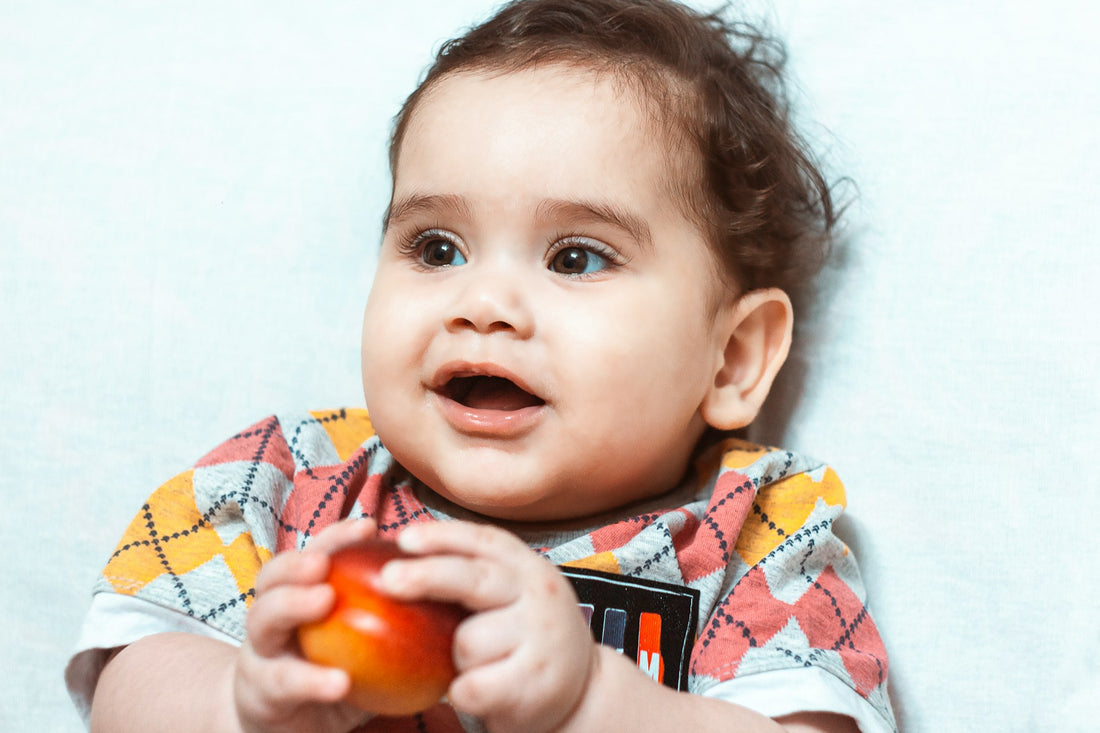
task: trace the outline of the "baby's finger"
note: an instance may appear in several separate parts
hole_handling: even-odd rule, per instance
[[[491,560],[450,555],[430,555],[413,559],[388,561],[377,579],[382,591],[397,598],[408,599],[430,599],[458,603],[475,612],[496,608],[512,603],[518,598],[523,586],[511,567]]]
[[[530,549],[514,535],[496,526],[460,521],[430,522],[410,526],[399,534],[397,540],[399,546],[406,551],[417,554],[441,553],[496,558],[520,558],[530,554]]]
[[[335,599],[333,588],[325,584],[304,586],[294,585],[275,586],[254,603],[246,618],[247,635],[256,653],[264,657],[273,657],[284,653],[290,645],[298,626],[322,618],[331,609]]]
[[[495,712],[499,715],[501,710],[522,710],[524,699],[539,693],[528,686],[526,678],[519,675],[523,672],[509,657],[494,663],[480,666],[460,673],[452,683],[447,693],[448,700],[460,711],[479,717]],[[516,680],[524,680],[525,684],[516,684]]]
[[[376,534],[377,528],[375,520],[368,518],[342,520],[331,525],[323,530],[311,539],[306,549],[310,551],[317,551],[329,554],[342,548],[368,539]]]
[[[506,657],[513,652],[523,640],[521,624],[517,623],[508,610],[498,609],[467,617],[456,629],[453,644],[453,657],[456,667],[460,673],[475,667],[493,663]]]
[[[288,584],[308,585],[324,582],[328,571],[328,560],[326,555],[319,553],[287,551],[280,553],[263,565],[256,579],[256,589],[258,594],[263,594],[278,586]]]
[[[286,551],[279,553],[262,567],[256,581],[257,592],[262,593],[278,585],[290,583],[311,584],[324,582],[329,569],[327,555],[343,547],[372,537],[377,530],[373,519],[342,521],[330,526],[317,535],[304,551]]]
[[[336,702],[345,697],[350,689],[350,676],[342,670],[315,665],[295,657],[289,656],[264,660],[261,664],[256,658],[245,655],[242,661],[242,672],[253,682],[249,686],[238,686],[238,695],[248,689],[256,698],[245,702],[262,705],[266,699],[285,709],[307,702]],[[271,707],[270,702],[265,707]]]

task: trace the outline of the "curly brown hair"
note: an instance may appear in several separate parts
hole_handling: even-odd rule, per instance
[[[730,286],[741,292],[776,286],[796,296],[825,262],[838,215],[827,183],[807,145],[792,127],[782,71],[787,57],[782,44],[744,23],[727,21],[721,12],[702,14],[671,0],[513,0],[486,21],[445,44],[397,116],[390,146],[390,170],[395,173],[400,147],[410,119],[420,100],[445,75],[462,71],[513,71],[548,63],[568,63],[611,75],[634,88],[646,108],[670,135],[670,185],[689,216],[707,236]],[[698,156],[672,155],[686,144],[694,146]]]

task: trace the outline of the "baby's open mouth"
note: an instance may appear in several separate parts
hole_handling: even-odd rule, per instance
[[[523,389],[510,380],[502,377],[476,375],[474,376],[454,377],[449,380],[442,391],[449,398],[465,406],[477,409],[512,411],[545,404],[543,400]]]

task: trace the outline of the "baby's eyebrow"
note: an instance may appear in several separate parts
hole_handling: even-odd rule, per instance
[[[613,204],[596,201],[556,199],[548,199],[540,202],[534,215],[540,220],[564,220],[573,225],[581,225],[589,223],[600,223],[609,224],[624,231],[643,247],[652,246],[651,228],[643,218]],[[461,196],[450,194],[423,194],[413,193],[393,201],[385,214],[384,229],[403,220],[424,213],[444,212],[462,218],[471,218],[471,210],[466,200]]]
[[[649,225],[644,219],[616,205],[597,201],[583,201],[551,199],[540,202],[536,214],[541,218],[563,219],[575,224],[596,223],[606,223],[623,230],[643,247],[649,247],[652,243],[652,237]]]
[[[427,212],[447,212],[463,218],[469,218],[470,210],[465,200],[460,196],[449,194],[418,194],[414,193],[392,201],[387,211],[383,224],[386,229],[392,224],[413,216]]]

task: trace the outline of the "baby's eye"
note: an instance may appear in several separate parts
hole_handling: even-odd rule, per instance
[[[608,258],[596,252],[576,246],[568,246],[555,253],[550,264],[550,270],[562,274],[576,275],[589,274],[601,271],[610,265]]]
[[[424,265],[432,268],[450,266],[458,266],[466,264],[466,260],[459,248],[454,242],[433,232],[427,232],[419,238],[419,258]]]

